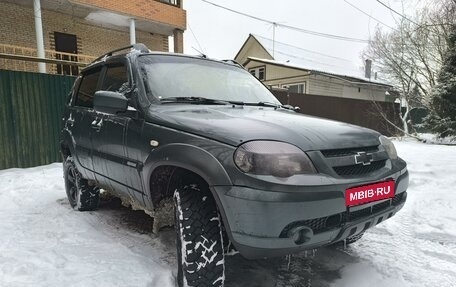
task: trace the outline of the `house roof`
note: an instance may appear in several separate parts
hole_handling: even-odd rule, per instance
[[[351,61],[337,57],[328,55],[283,43],[277,41],[273,42],[271,39],[256,35],[250,34],[249,38],[252,37],[270,54],[271,59],[265,59],[253,57],[248,57],[248,59],[276,65],[325,74],[333,76],[345,77],[360,81],[381,85],[392,86],[382,81],[365,78],[363,69],[354,65]]]

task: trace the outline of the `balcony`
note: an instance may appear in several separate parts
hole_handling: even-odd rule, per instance
[[[97,0],[41,0],[41,9],[65,14],[73,18],[78,18],[88,23],[107,27],[117,28],[122,27],[128,29],[128,19],[135,19],[137,23],[136,28],[143,31],[170,36],[173,35],[173,31],[177,29],[182,31],[186,30],[186,12],[181,6],[181,0],[130,0],[126,1],[118,0],[113,1]],[[25,7],[33,8],[33,1],[27,0],[0,0],[0,3],[9,3]]]
[[[91,62],[94,58],[115,48],[123,47],[136,42],[143,43],[152,50],[169,52],[169,39],[173,40],[174,52],[183,53],[183,32],[186,27],[186,11],[181,8],[181,0],[136,0],[126,1],[118,0],[114,1],[94,0],[42,0],[38,1],[22,0],[0,0],[0,27],[4,28],[0,42],[0,69],[4,69],[34,72],[38,70],[44,73],[76,75],[80,68]],[[42,63],[39,70],[37,62],[46,63],[46,69]],[[45,52],[38,57],[37,49]]]
[[[50,74],[54,74],[71,75],[75,76],[79,74],[79,69],[85,67],[97,57],[87,55],[66,53],[49,50],[45,50],[45,60],[37,58],[37,50],[32,48],[23,47],[3,44],[0,44],[0,69],[19,71],[38,72],[37,62],[46,62],[46,72]]]
[[[186,11],[180,7],[181,3],[181,0],[142,0],[120,1],[88,0],[67,0],[71,3],[83,7],[88,8],[92,11],[84,18],[90,19],[98,13],[114,13],[121,17],[135,18],[138,23],[138,28],[150,29],[157,28],[165,31],[167,26],[169,28],[167,32],[163,31],[161,33],[171,35],[174,29],[186,30]],[[101,19],[100,20],[101,22],[106,21],[106,24],[110,24],[107,18]]]

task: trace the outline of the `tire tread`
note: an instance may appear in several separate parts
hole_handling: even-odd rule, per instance
[[[183,220],[179,219],[178,211],[176,211],[176,229],[179,240],[187,242],[186,248],[187,254],[182,254],[178,249],[178,256],[182,256],[182,274],[185,278],[188,286],[214,286],[221,287],[224,283],[224,261],[223,242],[220,217],[216,207],[216,203],[210,194],[208,189],[199,187],[198,185],[193,184],[182,186],[175,191],[175,196],[176,204],[180,204]],[[204,257],[213,259],[208,262]],[[176,200],[176,193],[178,193],[179,200]],[[215,221],[210,219],[216,218]],[[179,233],[182,229],[182,234]],[[191,250],[191,253],[187,252]]]

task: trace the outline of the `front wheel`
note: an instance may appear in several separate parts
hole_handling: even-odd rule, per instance
[[[80,211],[85,211],[94,210],[98,207],[99,201],[99,188],[95,186],[90,186],[87,180],[82,178],[81,175],[77,169],[73,159],[71,156],[66,158],[65,162],[63,164],[64,177],[66,193],[70,204],[72,208],[76,208]]]
[[[175,226],[177,237],[177,243],[178,271],[177,278],[179,286],[212,286],[223,287],[225,278],[224,273],[224,256],[222,232],[220,215],[217,210],[215,202],[207,186],[195,184],[189,184],[177,188],[174,193],[175,215]]]

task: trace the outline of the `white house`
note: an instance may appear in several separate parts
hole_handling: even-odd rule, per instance
[[[394,98],[385,92],[392,89],[392,86],[370,76],[370,70],[365,71],[361,68],[354,67],[350,61],[297,47],[259,36],[250,34],[237,54],[235,60],[246,68],[251,73],[270,87],[286,88],[293,93],[297,93],[336,97],[383,102],[393,102]]]

